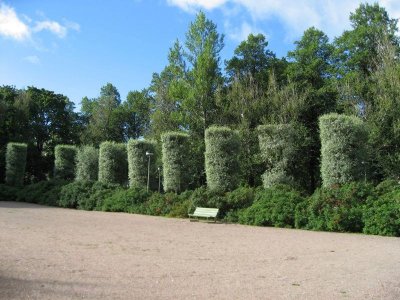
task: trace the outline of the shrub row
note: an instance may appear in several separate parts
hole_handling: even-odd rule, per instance
[[[268,189],[243,187],[227,193],[219,193],[213,192],[204,187],[178,194],[174,193],[152,193],[140,188],[124,188],[119,185],[90,181],[77,181],[71,182],[59,180],[49,180],[19,188],[6,185],[0,185],[0,200],[8,201],[15,200],[57,206],[90,210],[117,211],[133,213],[179,217],[185,217],[198,206],[215,207],[220,209],[219,218],[248,225],[300,228],[304,229],[343,232],[363,232],[369,234],[374,234],[392,236],[400,236],[400,186],[398,182],[392,181],[385,181],[375,187],[369,184],[352,182],[341,187],[321,188],[309,197],[305,197],[288,185],[279,185]]]

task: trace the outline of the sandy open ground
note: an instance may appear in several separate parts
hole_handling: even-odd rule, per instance
[[[365,235],[312,232],[297,230],[253,227],[237,225],[213,224],[174,219],[116,213],[92,212],[53,208],[24,203],[0,202],[0,299],[71,299],[81,298],[98,299],[102,298],[113,299],[286,299],[400,299],[400,239]]]

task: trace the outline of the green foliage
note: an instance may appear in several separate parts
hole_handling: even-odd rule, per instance
[[[81,125],[79,122],[78,114],[74,112],[74,103],[69,100],[66,96],[43,89],[32,87],[28,87],[27,89],[18,91],[18,95],[14,100],[13,105],[15,109],[14,121],[16,124],[15,129],[10,129],[9,133],[15,136],[20,141],[25,141],[28,145],[27,163],[26,170],[28,179],[32,182],[43,180],[52,176],[54,169],[54,156],[55,146],[59,144],[69,144],[73,141],[77,141]]]
[[[275,185],[284,184],[294,186],[305,186],[306,176],[305,171],[306,157],[303,152],[307,147],[307,137],[305,131],[300,125],[286,124],[270,125],[260,125],[258,128],[259,138],[260,154],[267,167],[267,169],[263,176],[263,184],[264,188],[269,188]]]
[[[304,199],[299,193],[288,186],[278,185],[268,189],[260,190],[256,193],[254,203],[249,207],[240,211],[239,212],[239,222],[243,224],[262,226],[289,227],[294,227],[295,223],[295,212],[296,206],[304,201]]]
[[[371,75],[372,84],[370,86],[371,95],[370,98],[371,104],[366,112],[366,120],[370,134],[369,135],[369,141],[371,145],[371,155],[374,159],[374,166],[370,173],[378,175],[374,179],[382,180],[382,178],[390,178],[400,180],[400,113],[399,115],[400,107],[400,64],[398,59],[399,51],[399,47],[392,46],[387,39],[383,38],[379,48],[378,55],[377,68]]]
[[[100,182],[95,182],[92,187],[90,193],[90,197],[79,197],[78,204],[78,209],[89,210],[102,210],[102,206],[105,199],[111,196],[115,191],[121,189],[120,185]],[[85,195],[88,194],[84,190]]]
[[[8,143],[7,147],[6,158],[6,184],[13,186],[22,186],[23,184],[25,172],[26,163],[27,155],[27,145],[20,143]]]
[[[31,184],[26,186],[17,193],[17,201],[41,204],[43,205],[58,206],[58,202],[60,197],[61,190],[63,186],[69,183],[68,181],[53,179],[54,180],[41,181],[37,183]]]
[[[187,80],[189,87],[187,95],[182,102],[182,106],[185,112],[185,118],[191,131],[199,136],[203,136],[205,130],[218,119],[218,111],[215,99],[215,94],[217,89],[223,82],[219,66],[220,58],[219,54],[224,46],[224,36],[218,33],[216,24],[207,18],[204,12],[199,12],[196,16],[195,20],[191,23],[187,32],[185,44],[187,49],[184,52],[187,59],[192,68],[188,72]]]
[[[337,56],[339,60],[338,64],[342,75],[351,72],[358,72],[363,78],[368,75],[375,69],[374,63],[378,55],[377,51],[379,48],[379,41],[384,35],[388,38],[391,44],[395,45],[399,45],[399,38],[397,34],[397,19],[391,19],[386,10],[377,3],[372,4],[364,3],[357,8],[355,12],[350,14],[350,21],[352,26],[352,30],[347,30],[339,37],[335,40]]]
[[[145,207],[145,203],[149,198],[151,194],[144,189],[136,188],[123,189],[119,189],[115,191],[112,195],[104,199],[102,206],[103,211],[119,212],[142,213],[146,213]]]
[[[363,179],[366,171],[366,153],[367,133],[363,122],[358,117],[335,114],[330,114],[320,117],[320,135],[322,147],[321,150],[321,175],[324,187],[329,187],[333,185],[346,183]]]
[[[368,184],[353,182],[340,187],[336,187],[317,189],[313,195],[307,201],[307,207],[303,206],[298,207],[296,213],[296,223],[297,227],[315,230],[349,232],[361,232],[364,226],[363,217],[363,206],[368,198],[373,192],[372,186]]]
[[[172,217],[183,218],[187,218],[189,213],[191,212],[192,206],[192,201],[190,200],[191,194],[192,196],[193,191],[187,190],[179,195],[180,200],[174,203],[169,212],[167,216]]]
[[[188,179],[191,175],[188,173],[189,161],[189,135],[187,134],[176,132],[169,132],[162,135],[161,139],[162,143],[163,178],[163,186],[165,191],[181,192],[187,189]]]
[[[150,179],[154,180],[156,172],[155,171],[156,154],[155,143],[150,141],[140,140],[136,140],[130,139],[127,145],[129,168],[129,183],[130,187],[143,188],[147,188],[148,172],[148,168],[149,158],[146,154],[146,152],[152,153],[150,160]]]
[[[225,200],[222,194],[210,190],[203,186],[202,187],[195,189],[189,198],[191,202],[190,212],[193,212],[196,207],[204,207],[219,208],[220,210],[219,215],[221,215],[225,212],[221,211],[224,210],[225,206]]]
[[[235,189],[237,187],[239,180],[239,164],[238,157],[240,149],[240,142],[237,133],[226,127],[218,127],[214,126],[207,129],[205,135],[205,143],[206,147],[205,156],[205,164],[207,180],[207,186],[211,191],[218,192],[224,192]]]
[[[126,101],[121,106],[123,116],[124,124],[124,131],[125,139],[133,138],[137,139],[145,135],[149,131],[150,121],[150,107],[153,101],[153,99],[150,94],[148,90],[145,89],[141,91],[131,91],[128,93]]]
[[[99,172],[98,179],[100,182],[114,184],[120,184],[125,185],[127,181],[128,166],[127,159],[126,145],[113,142],[104,142],[100,144],[99,157]]]
[[[384,181],[375,188],[375,194],[368,198],[364,210],[363,221],[364,219],[365,225],[363,231],[364,233],[400,237],[400,186],[398,182],[392,181]]]
[[[75,179],[78,181],[95,181],[98,179],[99,167],[98,168],[99,162],[99,150],[92,146],[82,146],[78,148],[76,156],[76,174]]]
[[[239,220],[239,215],[242,210],[252,205],[254,201],[256,193],[258,189],[256,189],[249,187],[240,187],[225,194],[222,209],[220,216],[225,216],[224,219],[229,222],[233,223],[237,223]]]
[[[55,151],[54,172],[55,178],[67,180],[73,180],[75,176],[75,160],[77,152],[77,147],[72,145],[58,145],[55,147]]]
[[[91,181],[75,181],[62,187],[59,200],[58,202],[59,206],[69,208],[77,208],[79,205],[79,203],[86,202],[86,199],[92,195],[92,188],[95,182]]]
[[[257,191],[256,189],[249,187],[240,187],[238,188],[225,194],[225,204],[227,209],[230,210],[234,210],[246,208],[252,205],[253,202]]]
[[[226,70],[231,78],[238,77],[244,77],[249,75],[257,81],[261,85],[267,83],[268,70],[273,64],[275,60],[275,54],[271,51],[267,49],[268,42],[263,34],[249,34],[246,40],[241,42],[234,51],[234,57],[226,62]]]
[[[179,196],[175,193],[169,193],[163,194],[157,193],[153,193],[150,197],[148,201],[146,203],[146,213],[150,215],[160,216],[164,216],[168,215],[171,211],[174,205],[175,205],[182,202]]]
[[[120,95],[116,87],[109,83],[108,82],[105,86],[101,87],[100,96],[94,99],[88,99],[86,96],[82,101],[82,111],[87,124],[81,138],[84,143],[98,145],[104,141],[122,142],[124,138],[123,128],[124,129],[122,110],[120,108],[121,100]]]
[[[20,188],[18,187],[11,186],[4,184],[0,184],[0,201],[15,201],[17,197],[17,194]]]

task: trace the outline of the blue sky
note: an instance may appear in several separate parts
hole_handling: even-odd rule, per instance
[[[198,10],[202,9],[210,20],[217,24],[219,32],[225,34],[225,47],[221,54],[222,60],[231,58],[235,47],[250,33],[262,33],[267,36],[270,50],[274,51],[279,57],[284,56],[293,48],[293,42],[299,39],[306,28],[314,26],[324,31],[331,38],[339,35],[349,27],[348,15],[362,2],[355,0],[161,0],[116,0],[112,1],[90,0],[29,0],[0,0],[0,85],[13,85],[19,88],[30,86],[49,89],[67,96],[78,105],[83,96],[97,97],[102,86],[109,81],[117,87],[124,101],[129,90],[140,90],[149,86],[153,72],[160,72],[166,64],[168,50],[176,39],[183,41],[188,27]],[[380,0],[380,5],[385,7],[392,18],[400,18],[400,0]]]

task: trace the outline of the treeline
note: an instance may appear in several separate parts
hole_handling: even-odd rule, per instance
[[[200,11],[190,26],[183,42],[177,40],[169,49],[167,66],[159,73],[154,73],[150,86],[140,91],[131,91],[123,102],[117,89],[110,83],[101,88],[99,97],[94,99],[82,98],[81,112],[74,112],[74,107],[67,97],[33,87],[21,90],[8,86],[0,87],[0,180],[4,181],[6,146],[8,142],[22,142],[28,145],[25,183],[35,182],[54,176],[54,149],[57,144],[90,145],[97,147],[104,141],[122,142],[143,137],[156,142],[154,151],[159,153],[157,165],[161,167],[161,137],[165,132],[180,131],[190,135],[187,150],[189,164],[185,172],[191,175],[185,185],[191,190],[206,183],[204,163],[206,149],[205,130],[213,125],[226,126],[237,131],[240,144],[238,185],[258,186],[270,176],[271,181],[296,182],[300,189],[310,193],[322,184],[320,169],[321,144],[318,120],[320,116],[333,112],[360,117],[368,135],[363,140],[366,147],[360,171],[367,181],[379,182],[385,179],[400,179],[400,70],[399,57],[400,43],[398,35],[397,20],[390,18],[384,8],[376,4],[362,4],[350,16],[351,28],[332,41],[321,31],[313,27],[306,30],[286,57],[278,58],[269,48],[265,36],[252,34],[236,48],[232,58],[222,62],[219,54],[224,46],[224,36],[217,31],[217,26]],[[267,169],[272,171],[265,175],[267,150],[260,152],[257,128],[261,124],[264,131],[273,130],[287,146],[276,149],[278,156],[272,153],[267,160]],[[265,139],[265,144],[276,145],[276,141]]]

